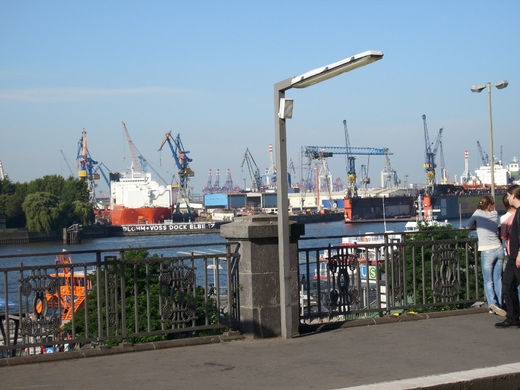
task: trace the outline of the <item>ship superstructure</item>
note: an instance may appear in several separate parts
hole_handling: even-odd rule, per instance
[[[170,187],[161,185],[152,179],[150,172],[138,172],[131,167],[130,171],[126,173],[112,173],[110,176],[110,199],[111,221],[113,225],[121,225],[145,223],[162,223],[166,219],[170,219],[172,211],[172,195]]]

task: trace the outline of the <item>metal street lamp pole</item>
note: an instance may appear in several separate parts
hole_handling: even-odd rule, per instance
[[[292,118],[292,100],[285,99],[285,91],[292,88],[304,88],[381,59],[384,54],[379,51],[367,51],[331,64],[312,70],[301,75],[278,82],[274,85],[275,137],[277,173],[277,197],[278,219],[279,267],[280,297],[281,327],[281,336],[286,339],[291,338],[293,325],[292,320],[290,263],[289,258],[289,219],[288,210],[289,206],[288,195],[287,168],[286,118]]]
[[[489,82],[485,84],[477,85],[471,87],[472,92],[480,93],[483,89],[487,88],[488,92],[489,119],[489,124],[490,128],[489,132],[490,140],[490,156],[491,160],[490,164],[491,176],[491,195],[493,200],[495,201],[495,164],[493,140],[493,131],[492,116],[491,93],[491,87],[495,87],[498,89],[502,89],[508,86],[508,82],[504,80],[500,82],[494,83]]]
[[[488,94],[489,114],[489,122],[490,130],[489,128],[490,146],[490,153],[491,161],[490,165],[491,173],[491,195],[494,202],[495,200],[495,175],[494,169],[495,171],[494,164],[495,160],[494,156],[493,135],[492,115],[491,96],[491,83],[487,83]]]

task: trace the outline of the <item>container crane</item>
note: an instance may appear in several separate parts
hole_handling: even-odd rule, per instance
[[[350,144],[348,132],[347,124],[346,120],[343,120],[345,140],[347,165],[347,189],[346,189],[348,197],[353,197],[357,195],[356,177],[355,164],[355,158],[350,152]]]
[[[87,142],[86,131],[87,130],[83,129],[81,137],[78,143],[78,150],[77,157],[79,169],[78,173],[78,177],[86,181],[89,193],[89,200],[92,204],[96,204],[95,189],[95,180],[99,180],[100,176],[96,171],[96,167],[98,163],[92,159],[87,147]]]
[[[220,183],[220,170],[218,167],[216,170],[216,175],[214,184],[212,188],[212,193],[216,193],[220,191],[221,190]]]
[[[426,189],[428,194],[432,194],[435,184],[435,170],[436,166],[435,162],[435,158],[441,139],[443,128],[440,129],[433,143],[430,142],[426,120],[426,115],[424,114],[422,115],[424,131],[425,147],[425,161],[424,165],[426,176],[427,182]]]
[[[230,169],[228,167],[226,170],[226,180],[223,188],[225,192],[232,192],[234,189],[231,173]]]
[[[212,171],[211,167],[208,171],[208,179],[206,185],[203,189],[203,194],[207,194],[211,193],[212,187]]]
[[[189,189],[188,184],[189,178],[194,176],[194,173],[189,166],[189,163],[193,160],[186,155],[190,152],[185,150],[179,134],[174,138],[169,131],[166,135],[159,149],[160,152],[164,145],[168,143],[178,171],[179,185],[179,196],[176,203],[176,211],[179,212],[180,203],[181,201],[185,202],[187,210],[191,213],[191,209],[189,205]]]
[[[241,166],[243,172],[244,165],[246,165],[250,177],[251,183],[251,187],[253,192],[257,192],[261,190],[262,185],[261,180],[260,171],[252,155],[248,148],[246,148]]]

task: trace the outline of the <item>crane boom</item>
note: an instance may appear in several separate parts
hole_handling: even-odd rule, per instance
[[[139,158],[138,159],[137,150],[134,144],[129,135],[126,125],[124,121],[122,121],[122,124],[124,131],[129,147],[133,162],[134,168],[137,171],[142,173],[143,171],[143,165]]]
[[[71,175],[72,176],[74,176],[73,170],[72,169],[62,149],[60,149],[60,153],[61,153],[66,164],[68,168]]]

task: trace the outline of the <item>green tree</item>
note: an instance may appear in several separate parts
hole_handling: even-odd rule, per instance
[[[47,175],[42,178],[35,179],[28,184],[28,193],[45,192],[50,193],[60,198],[65,184],[65,179],[58,175]]]
[[[56,231],[58,227],[57,223],[61,213],[58,197],[48,192],[37,192],[27,195],[22,206],[27,219],[27,229],[30,231],[40,232],[48,234]]]
[[[0,215],[5,215],[7,226],[13,228],[20,228],[26,226],[26,221],[25,214],[22,208],[22,205],[27,192],[27,185],[18,183],[13,183],[8,180],[4,180],[1,182],[0,195]]]
[[[92,206],[88,201],[80,200],[76,200],[72,202],[72,213],[75,221],[79,221],[78,222],[84,225],[88,225],[94,221],[94,214]]]
[[[61,197],[62,201],[71,203],[77,201],[89,202],[89,197],[87,184],[84,180],[75,178],[69,177],[64,183],[61,193]]]
[[[460,260],[460,293],[456,299],[468,299],[477,298],[471,295],[475,290],[475,286],[476,282],[474,269],[472,264],[471,257],[469,263],[469,269],[466,269],[465,262],[465,245],[449,240],[462,239],[466,239],[470,237],[470,232],[463,230],[448,230],[452,227],[441,227],[421,225],[419,232],[407,236],[406,239],[407,244],[405,248],[406,264],[406,279],[408,295],[407,299],[409,303],[414,303],[414,297],[418,305],[424,303],[429,304],[434,302],[431,271],[432,267],[432,258],[434,251],[440,250],[440,242],[452,249],[456,251]],[[466,296],[466,281],[469,280],[470,287],[469,292],[470,296]],[[414,279],[416,287],[415,298],[413,295],[413,291]],[[423,275],[422,260],[424,255],[424,273]],[[440,302],[439,296],[435,301]],[[438,307],[430,310],[439,310]],[[420,309],[426,311],[429,309]]]

